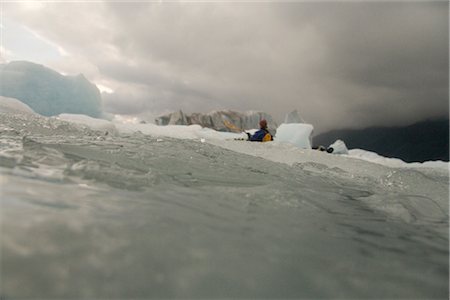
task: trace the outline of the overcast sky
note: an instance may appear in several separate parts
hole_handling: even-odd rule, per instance
[[[287,112],[297,108],[303,118],[314,125],[315,133],[336,128],[358,128],[374,125],[403,125],[429,118],[448,115],[448,73],[449,67],[448,2],[291,2],[278,3],[264,2],[169,3],[91,2],[75,3],[48,3],[28,2],[3,4],[2,58],[7,61],[20,59],[41,63],[65,74],[83,74],[103,90],[105,111],[116,114],[138,115],[144,118],[179,109],[188,112],[205,112],[221,109],[266,111],[281,122]]]

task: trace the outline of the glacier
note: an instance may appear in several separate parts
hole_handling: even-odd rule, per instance
[[[72,115],[46,117],[18,110],[10,103],[10,109],[0,110],[1,264],[1,298],[71,298],[75,299],[112,298],[337,298],[388,298],[443,299],[448,297],[448,250],[449,182],[448,163],[408,164],[355,149],[343,155],[330,154],[284,142],[254,143],[238,140],[242,135],[215,131],[197,126],[158,126],[150,124],[125,124]]]

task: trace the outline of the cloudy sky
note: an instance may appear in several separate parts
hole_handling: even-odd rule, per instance
[[[248,110],[260,110],[271,114],[281,122],[287,112],[297,109],[305,120],[313,124],[316,132],[337,128],[358,128],[374,125],[403,125],[448,114],[448,71],[449,67],[448,2],[367,2],[363,1],[347,2],[248,2],[133,2],[107,1],[43,2],[32,1],[2,3],[2,61],[27,60],[43,64],[65,74],[83,74],[103,90],[104,108],[107,112],[150,119],[155,115],[180,109],[187,112],[206,112],[219,109]]]

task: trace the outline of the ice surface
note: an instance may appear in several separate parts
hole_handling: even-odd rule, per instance
[[[98,119],[83,115],[67,114],[61,114],[57,118],[66,121],[86,126],[94,130],[98,130],[111,133],[119,132],[129,134],[140,133],[156,137],[168,137],[181,139],[208,140],[218,140],[223,141],[239,139],[246,139],[247,135],[244,133],[221,132],[195,125],[186,126],[182,125],[176,125],[158,126],[154,124],[141,124],[133,122],[129,122],[122,118],[117,118],[112,121],[108,121],[103,119]],[[432,161],[421,163],[407,163],[399,159],[383,157],[373,152],[360,149],[353,149],[349,151],[343,141],[339,140],[329,146],[334,148],[333,154],[348,154],[349,157],[360,159],[379,164],[392,167],[409,168],[438,168],[446,170],[449,168],[449,163],[440,161]],[[276,148],[271,148],[271,152],[282,152],[286,149],[278,144],[288,143],[300,148],[307,149],[311,149],[311,134],[314,128],[309,124],[282,124],[277,130],[277,134],[275,138],[276,143]],[[11,105],[0,101],[0,107]],[[253,129],[246,131],[253,134],[258,130]],[[290,159],[287,159],[288,163],[292,163]],[[246,154],[252,155],[251,151]],[[22,103],[16,103],[20,106]]]
[[[0,113],[1,250],[2,298],[69,298],[74,299],[125,298],[343,298],[347,299],[447,298],[448,291],[448,170],[438,168],[390,167],[354,158],[350,155],[333,155],[284,143],[254,143],[233,140],[219,133],[197,127],[168,127],[166,132],[148,124],[114,124],[119,132],[115,135],[107,135],[86,125],[33,115]]]

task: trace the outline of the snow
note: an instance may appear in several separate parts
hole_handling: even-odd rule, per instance
[[[182,139],[191,139],[210,143],[238,152],[288,164],[303,163],[307,161],[317,161],[317,157],[330,154],[317,151],[311,149],[310,137],[313,130],[313,125],[302,123],[280,124],[273,143],[246,143],[238,140],[247,139],[246,133],[219,132],[208,128],[204,128],[199,125],[176,125],[160,126],[153,124],[137,124],[116,117],[112,122],[82,115],[64,114],[58,116],[59,119],[87,126],[95,130],[118,132],[128,134],[139,133],[156,137],[166,137]],[[342,154],[340,158],[329,158],[330,164],[346,169],[345,164],[349,163],[347,159],[358,159],[394,168],[434,168],[445,170],[449,169],[449,162],[433,161],[422,163],[407,163],[399,159],[384,157],[372,152],[360,149],[348,150],[343,141],[338,140],[329,146],[334,148],[333,154]],[[253,134],[256,129],[246,131]],[[341,163],[334,163],[337,159]]]
[[[76,114],[61,114],[56,117],[57,119],[67,121],[72,123],[79,124],[86,126],[92,129],[92,130],[103,131],[110,133],[116,133],[117,131],[116,127],[115,126],[112,122],[102,119],[94,118],[86,115]]]
[[[166,137],[182,139],[209,139],[222,140],[240,138],[247,138],[246,134],[242,133],[219,132],[208,128],[204,128],[199,125],[174,125],[160,126],[153,124],[145,124],[115,123],[116,128],[122,133],[131,134],[139,132],[146,135],[150,135],[156,137]]]
[[[0,96],[0,112],[9,113],[20,113],[35,114],[35,113],[29,106],[17,99],[13,98],[6,97]]]
[[[420,163],[407,163],[399,159],[383,157],[375,153],[359,149],[347,150],[345,143],[339,140],[332,144],[335,150],[332,154],[343,154],[341,155],[334,155],[315,150],[311,150],[311,145],[309,141],[309,137],[313,129],[312,125],[306,124],[281,124],[277,130],[277,134],[274,142],[268,143],[248,143],[244,141],[235,139],[242,139],[246,140],[247,136],[243,133],[241,134],[217,131],[197,125],[183,126],[185,125],[176,125],[160,126],[152,124],[140,124],[120,123],[116,122],[115,125],[119,132],[130,134],[138,132],[155,137],[167,137],[183,139],[192,139],[210,143],[218,146],[249,155],[260,157],[273,161],[292,165],[296,163],[303,163],[309,161],[319,161],[323,159],[324,155],[328,156],[327,161],[333,166],[338,166],[347,170],[346,164],[351,165],[351,160],[355,159],[362,160],[394,168],[436,168],[444,170],[448,169],[450,163],[441,161]],[[254,134],[256,129],[246,131]],[[357,172],[358,168],[354,169],[352,167],[350,171]]]
[[[429,161],[421,163],[416,162],[412,163],[407,163],[400,159],[396,158],[390,158],[384,157],[378,154],[373,152],[360,149],[352,149],[348,151],[348,157],[355,158],[375,163],[386,166],[398,168],[436,168],[445,170],[449,170],[449,162],[439,161]]]

